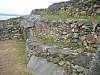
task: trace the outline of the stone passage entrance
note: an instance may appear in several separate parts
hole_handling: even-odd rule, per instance
[[[0,41],[0,75],[32,75],[30,74],[29,73],[26,67],[27,62],[24,53],[25,55],[24,51],[25,45],[24,41],[12,40],[8,40],[4,41]]]

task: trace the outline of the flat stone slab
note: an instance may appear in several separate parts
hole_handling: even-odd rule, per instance
[[[54,64],[51,62],[47,62],[47,60],[40,57],[32,56],[30,59],[30,60],[27,66],[29,66],[27,67],[31,70],[34,75],[62,75],[66,72],[63,70],[64,69],[60,67],[55,64]]]

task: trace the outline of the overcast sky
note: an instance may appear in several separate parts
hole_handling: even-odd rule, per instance
[[[68,0],[0,0],[0,13],[13,14],[18,14],[23,15],[30,14],[31,10],[39,8],[46,8],[53,3],[57,2],[66,1]]]

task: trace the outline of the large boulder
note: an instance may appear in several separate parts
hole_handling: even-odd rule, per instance
[[[63,68],[62,70],[62,68],[57,66],[58,65],[51,63],[53,62],[47,62],[47,60],[40,57],[32,56],[30,59],[30,60],[28,64],[29,65],[27,65],[30,70],[30,72],[31,70],[33,74],[38,75],[64,75],[65,72]]]

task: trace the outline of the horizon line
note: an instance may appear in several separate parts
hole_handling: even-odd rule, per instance
[[[0,16],[22,16],[19,14],[12,14],[4,13],[0,13]]]

